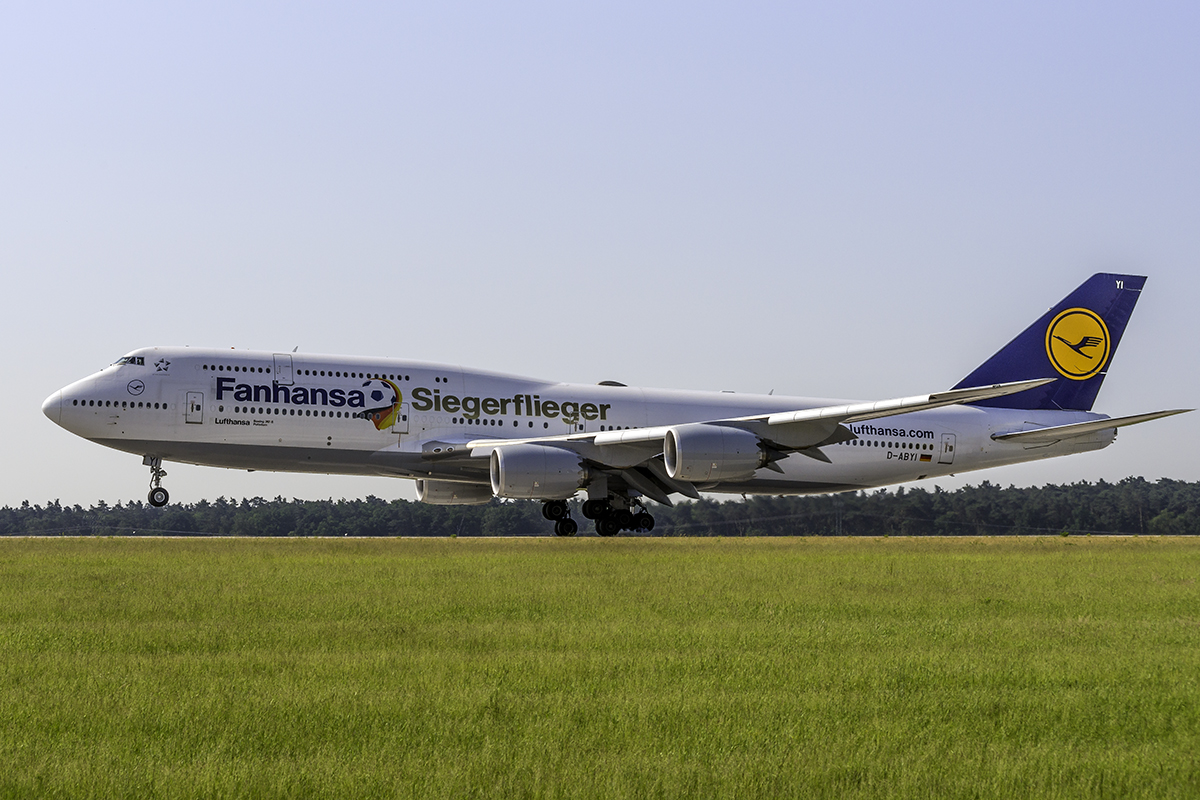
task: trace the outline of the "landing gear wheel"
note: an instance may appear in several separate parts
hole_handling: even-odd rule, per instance
[[[152,507],[163,507],[169,502],[169,494],[166,489],[161,486],[162,478],[168,474],[161,466],[161,457],[146,455],[143,459],[143,465],[148,466],[151,472],[150,489],[148,496],[148,501]]]
[[[610,515],[616,522],[620,530],[630,530],[634,528],[634,516],[628,509],[621,509],[614,512]]]
[[[555,527],[555,534],[559,536],[569,537],[575,535],[578,529],[577,523],[572,518],[565,518],[556,522]]]
[[[633,521],[633,525],[636,530],[647,532],[653,530],[655,523],[653,516],[647,512],[643,511],[635,515]]]
[[[614,514],[608,514],[597,519],[595,523],[596,530],[599,535],[605,537],[615,536],[622,528]]]
[[[604,499],[586,500],[582,505],[581,512],[585,518],[595,520],[605,515],[609,511],[610,505],[608,500]]]
[[[544,502],[542,510],[543,515],[546,519],[556,521],[562,520],[568,516],[569,510],[567,503],[561,499]]]

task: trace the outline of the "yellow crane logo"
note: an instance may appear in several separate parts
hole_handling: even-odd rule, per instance
[[[1082,308],[1072,308],[1057,314],[1046,330],[1046,352],[1053,366],[1064,377],[1074,380],[1085,380],[1099,373],[1106,364],[1110,351],[1110,339],[1108,330],[1102,318],[1093,311]]]

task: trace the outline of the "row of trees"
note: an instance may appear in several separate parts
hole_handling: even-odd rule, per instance
[[[706,536],[849,535],[853,536],[1022,535],[1070,533],[1178,535],[1200,535],[1200,483],[1129,478],[1115,484],[1105,482],[1004,489],[987,482],[951,492],[917,489],[803,497],[755,497],[737,502],[704,500],[651,509],[658,522],[652,536]],[[223,499],[157,508],[138,502],[108,507],[103,501],[87,509],[53,503],[0,508],[0,535],[370,536],[473,536],[546,535],[552,531],[537,502],[492,502],[483,506],[433,506],[401,500],[367,499],[312,501],[252,498],[239,502]],[[573,515],[583,523],[577,507]]]

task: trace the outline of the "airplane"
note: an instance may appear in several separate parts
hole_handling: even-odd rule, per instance
[[[853,491],[1101,449],[1113,443],[1119,428],[1190,411],[1177,409],[1111,418],[1091,410],[1146,279],[1142,276],[1098,273],[1086,281],[955,386],[932,394],[862,402],[755,394],[637,388],[607,380],[594,385],[560,383],[444,364],[398,359],[183,347],[144,347],[48,396],[42,407],[45,416],[72,433],[105,446],[141,456],[151,475],[148,502],[157,508],[168,504],[164,461],[239,469],[415,478],[418,500],[441,505],[488,503],[494,498],[537,499],[560,537],[578,532],[568,499],[585,492],[580,511],[602,536],[654,528],[647,500],[671,506],[674,496],[698,498],[704,493],[794,495]]]

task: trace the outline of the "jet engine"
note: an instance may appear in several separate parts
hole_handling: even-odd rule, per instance
[[[669,428],[665,436],[664,459],[668,475],[673,479],[702,483],[751,478],[756,470],[768,463],[759,438],[754,434],[737,428],[700,424],[691,424]]]
[[[567,450],[540,445],[525,444],[498,447],[492,452],[490,464],[491,487],[496,497],[549,500],[570,498],[588,481],[588,471],[577,454]]]
[[[420,502],[435,505],[477,505],[489,502],[493,497],[490,486],[484,485],[435,480],[417,479],[416,484],[417,497]]]

